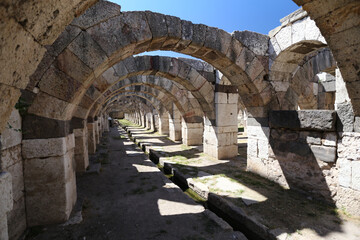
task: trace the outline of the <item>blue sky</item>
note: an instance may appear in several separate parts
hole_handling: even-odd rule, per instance
[[[271,30],[280,25],[279,20],[299,8],[292,0],[222,0],[218,1],[212,0],[183,0],[179,1],[171,0],[110,0],[122,6],[122,11],[141,11],[148,10],[165,14],[176,16],[184,20],[188,20],[194,23],[201,23],[210,26],[220,28],[230,33],[236,30],[248,30],[266,34]],[[156,55],[169,55],[174,56],[178,54],[162,53],[156,52]]]

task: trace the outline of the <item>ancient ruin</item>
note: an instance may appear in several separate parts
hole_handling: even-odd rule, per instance
[[[27,234],[32,227],[66,223],[75,209],[85,180],[80,179],[92,168],[92,160],[99,157],[105,144],[115,145],[118,137],[122,142],[131,137],[166,174],[174,175],[189,174],[182,183],[208,201],[210,207],[225,205],[226,194],[215,194],[205,182],[195,182],[204,174],[227,174],[221,164],[229,163],[230,175],[238,171],[280,188],[293,191],[313,201],[318,201],[352,218],[353,233],[340,228],[335,239],[359,239],[360,190],[360,2],[356,0],[293,0],[301,9],[281,19],[281,25],[266,35],[248,31],[227,32],[220,29],[153,12],[122,12],[120,6],[110,2],[90,0],[31,1],[3,1],[0,5],[1,58],[0,101],[0,240],[17,239]],[[245,235],[226,232],[212,239],[283,239],[285,234],[295,233],[262,223],[256,225],[250,216],[239,230],[229,221],[232,230],[242,231]],[[188,165],[194,157],[199,168],[193,178],[189,169],[171,166],[179,163],[168,150],[178,151],[177,156],[185,156]],[[199,60],[156,56],[142,56],[137,54],[156,50],[165,50],[186,54]],[[227,218],[206,209],[206,214],[217,221],[226,221],[240,212],[227,212]],[[211,183],[221,192],[230,185],[225,178]],[[112,158],[119,162],[135,153],[125,150],[122,156]],[[201,165],[207,158],[215,164],[211,170]],[[239,194],[239,199],[256,208],[252,201]],[[265,201],[264,193],[259,195],[255,202]],[[191,211],[204,211],[195,206]],[[161,150],[155,141],[162,141]],[[187,157],[185,149],[194,154]],[[304,231],[305,239],[311,239]],[[242,192],[253,191],[239,188]],[[239,134],[239,123],[243,129]],[[97,235],[96,239],[107,239]],[[113,235],[110,239],[120,239]]]

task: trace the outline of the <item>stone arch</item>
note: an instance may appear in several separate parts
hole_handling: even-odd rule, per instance
[[[202,122],[202,117],[205,115],[197,101],[191,101],[188,96],[188,92],[180,89],[177,85],[173,85],[171,81],[166,79],[160,78],[159,79],[160,82],[164,82],[168,86],[160,85],[165,87],[164,88],[154,84],[147,83],[149,77],[144,76],[140,78],[138,77],[132,77],[131,84],[126,84],[123,82],[117,86],[118,88],[100,102],[93,112],[96,116],[96,112],[100,109],[101,105],[118,92],[124,89],[131,90],[127,88],[130,86],[137,86],[138,90],[146,91],[151,92],[159,97],[163,94],[177,106],[183,116],[185,122],[189,122],[193,121]],[[155,93],[151,88],[158,90],[159,92],[155,91]],[[167,89],[171,90],[170,93]],[[143,88],[144,85],[147,88]],[[134,90],[134,87],[130,88]]]
[[[163,88],[167,88],[168,92],[174,92],[177,85],[190,91],[192,95],[196,98],[208,118],[214,119],[214,88],[210,82],[205,78],[197,68],[193,67],[194,63],[190,64],[175,58],[152,56],[140,56],[134,58],[130,57],[116,64],[111,68],[106,71],[103,75],[95,80],[94,85],[101,89],[93,98],[94,103],[102,97],[102,93],[106,97],[113,90],[124,84],[130,84],[132,80],[136,80],[136,78],[132,78],[140,75],[157,76],[153,78],[147,78],[152,85],[159,85]],[[86,107],[84,104],[80,103],[75,116],[79,117],[84,112]],[[176,74],[181,69],[189,69],[189,75],[185,77]],[[167,81],[167,85],[163,85],[163,81],[159,81],[160,77],[166,78],[172,80],[173,84]],[[84,97],[91,97],[88,90]],[[131,69],[125,71],[121,69]],[[210,72],[205,72],[207,76]],[[202,64],[197,61],[196,64]]]
[[[295,105],[292,104],[295,97],[291,87],[290,89],[291,80],[295,73],[298,67],[304,59],[306,55],[310,54],[326,46],[326,42],[314,22],[304,13],[299,12],[297,18],[290,23],[283,23],[281,27],[273,30],[273,32],[270,32],[271,37],[269,43],[270,73],[269,75],[271,83],[275,89],[280,106],[280,109],[295,109]]]
[[[141,95],[148,95],[148,99],[150,99],[155,107],[160,110],[161,106],[164,106],[167,110],[172,109],[172,105],[175,104],[176,108],[180,113],[183,118],[185,113],[185,112],[183,107],[180,106],[182,105],[176,104],[174,103],[164,94],[159,94],[159,92],[155,89],[149,88],[145,86],[141,86],[141,88],[136,90],[135,86],[133,86],[120,90],[116,93],[110,98],[106,100],[103,104],[104,106],[118,98],[116,97],[124,93],[138,93]],[[99,112],[100,108],[99,109],[98,108],[94,114],[94,115]],[[182,108],[178,108],[177,108],[178,105]]]
[[[345,83],[347,91],[351,100],[351,104],[354,111],[355,116],[360,116],[360,65],[359,53],[360,49],[360,37],[359,32],[360,20],[359,16],[360,6],[360,1],[348,1],[326,0],[312,1],[292,0],[303,8],[316,23],[333,54]]]
[[[314,92],[318,87],[318,82],[315,78],[318,73],[324,72],[328,72],[334,74],[335,70],[337,66],[331,52],[328,48],[323,48],[317,52],[306,57],[293,74],[290,85],[288,91],[292,91],[293,95],[292,101],[294,101],[289,105],[295,106],[299,105],[300,109],[317,109],[317,101],[318,101]]]
[[[149,12],[128,12],[108,11],[105,15],[99,14],[99,18],[93,19],[91,12],[105,13],[104,3],[95,6],[70,24],[76,34],[63,41],[63,51],[55,56],[55,60],[43,69],[55,72],[62,67],[61,82],[66,82],[75,87],[63,89],[61,83],[55,91],[47,86],[57,84],[59,79],[46,77],[36,79],[30,84],[39,86],[40,90],[28,112],[44,117],[53,118],[60,120],[69,120],[72,116],[72,112],[94,80],[116,63],[134,54],[158,49],[176,51],[200,58],[212,64],[224,73],[232,83],[239,87],[241,96],[249,107],[265,106],[271,99],[271,86],[262,80],[267,73],[261,61],[252,52],[233,36],[221,30],[181,20],[177,18]],[[42,102],[54,102],[56,106],[47,106],[47,109],[55,108],[59,111],[44,111]],[[180,68],[177,74],[186,77],[191,73],[188,68]],[[82,71],[77,71],[76,75],[69,73],[67,63],[71,63],[72,67],[76,67]],[[250,62],[245,58],[249,55],[254,56]]]

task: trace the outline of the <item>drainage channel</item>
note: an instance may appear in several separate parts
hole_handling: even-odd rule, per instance
[[[239,231],[243,233],[249,240],[260,240],[277,239],[269,235],[265,226],[264,228],[244,215],[247,215],[239,209],[234,210],[224,199],[217,195],[210,192],[207,200],[202,197],[192,189],[189,187],[185,177],[178,171],[174,169],[169,165],[162,166],[159,162],[159,157],[152,151],[146,152],[146,145],[136,143],[136,139],[132,135],[126,128],[124,128],[128,135],[130,140],[131,140],[140,147],[140,148],[159,169],[164,175],[181,189],[186,194],[199,204],[201,204],[206,209],[211,211],[226,222],[232,227],[234,231]]]

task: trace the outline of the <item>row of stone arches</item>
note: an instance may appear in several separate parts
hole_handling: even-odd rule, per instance
[[[8,33],[12,30],[8,38],[1,39],[2,56],[0,62],[4,77],[0,84],[1,101],[0,110],[0,128],[4,129],[15,104],[20,96],[27,114],[22,117],[22,153],[25,164],[25,183],[29,196],[26,201],[28,220],[35,225],[65,220],[76,198],[75,190],[74,169],[71,162],[71,154],[80,155],[75,145],[81,146],[83,152],[96,150],[96,139],[89,150],[85,142],[89,135],[98,140],[99,132],[106,129],[106,113],[116,105],[111,102],[122,95],[133,94],[156,104],[143,106],[150,113],[150,106],[158,109],[159,116],[166,122],[166,115],[162,112],[173,110],[175,105],[178,109],[175,115],[180,115],[190,123],[203,123],[205,131],[210,132],[207,136],[216,139],[234,134],[236,122],[234,117],[238,111],[238,98],[249,114],[248,124],[249,144],[256,147],[256,152],[248,152],[249,169],[276,181],[285,181],[275,179],[270,170],[273,165],[260,164],[269,160],[276,162],[279,157],[272,152],[275,145],[271,143],[273,127],[268,121],[269,110],[294,110],[299,106],[306,109],[316,107],[311,80],[316,73],[339,67],[345,82],[343,89],[347,89],[348,95],[339,105],[338,113],[343,124],[347,132],[359,131],[359,74],[357,51],[358,47],[359,5],[356,1],[341,2],[333,1],[329,4],[325,1],[295,1],[305,9],[319,28],[308,17],[296,19],[286,19],[281,28],[273,32],[273,36],[262,36],[257,38],[262,48],[252,45],[246,32],[230,34],[218,29],[185,21],[175,17],[149,12],[120,12],[121,7],[103,0],[90,8],[94,1],[73,1],[43,6],[44,3],[27,2],[0,5],[5,20],[1,24],[1,31]],[[37,168],[44,158],[61,160],[68,168],[58,167],[60,178],[45,182],[46,188],[41,187],[45,180],[38,178],[31,180],[31,176],[41,176],[45,169]],[[186,60],[147,56],[131,57],[139,53],[154,50],[170,50],[200,58],[215,67],[210,67],[200,62],[193,64]],[[46,210],[35,214],[39,206],[51,206],[51,198],[38,199],[49,189],[67,200],[65,204],[58,204],[56,214]],[[216,142],[212,142],[203,149],[207,154],[222,147]],[[215,68],[227,78],[229,84],[225,85],[214,76]],[[345,188],[357,193],[359,189],[351,183],[340,185],[339,189]],[[313,30],[310,36],[302,35],[301,28]],[[9,151],[15,146],[3,143],[3,152]],[[224,151],[235,152],[236,144],[230,144]],[[352,161],[338,152],[343,162]],[[43,147],[50,150],[46,153],[42,152]],[[2,135],[6,136],[8,132],[1,130]],[[28,151],[31,147],[40,152]],[[221,157],[217,151],[213,156]],[[48,215],[59,215],[58,219]],[[43,129],[55,129],[50,132]],[[261,149],[257,146],[269,146]],[[72,21],[73,16],[80,16]],[[189,91],[187,95],[179,94]],[[15,138],[12,132],[9,137]],[[297,186],[293,181],[290,185]]]

